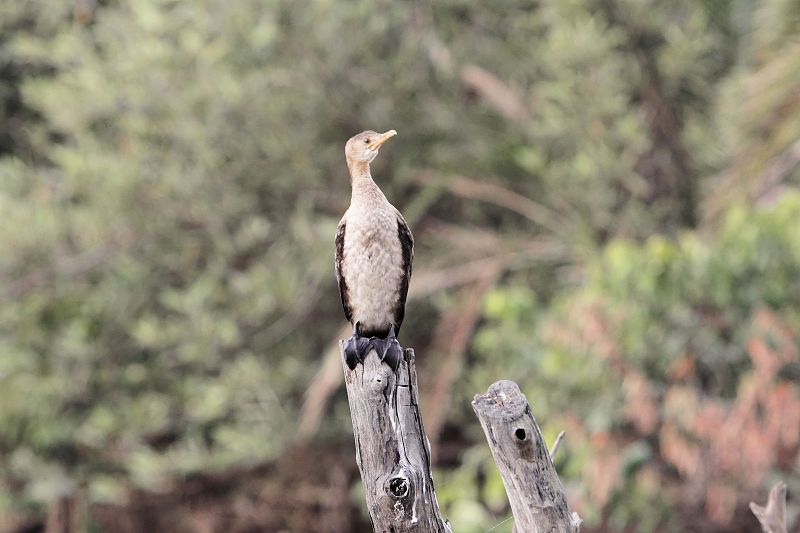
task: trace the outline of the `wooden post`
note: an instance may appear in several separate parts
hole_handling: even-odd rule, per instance
[[[562,486],[552,463],[550,454],[526,398],[513,381],[498,381],[490,386],[486,394],[476,395],[472,405],[485,433],[496,464],[500,472],[510,503],[515,522],[514,531],[528,533],[576,533],[580,530],[581,519],[569,510]]]
[[[449,523],[443,519],[438,505],[430,472],[430,451],[419,408],[414,351],[406,349],[396,372],[381,362],[374,350],[368,354],[364,363],[351,370],[346,366],[342,341],[340,347],[356,447],[356,459],[361,475],[368,507],[374,530],[381,533],[397,532],[452,533]]]

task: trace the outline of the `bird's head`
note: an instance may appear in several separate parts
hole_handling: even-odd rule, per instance
[[[387,141],[398,133],[394,130],[390,130],[382,134],[369,130],[358,134],[348,140],[345,147],[345,153],[348,165],[352,168],[368,164],[374,160],[378,153],[379,148]]]

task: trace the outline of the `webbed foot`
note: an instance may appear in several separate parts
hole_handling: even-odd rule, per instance
[[[359,323],[356,322],[352,336],[346,341],[344,346],[345,360],[348,367],[353,370],[359,362],[363,364],[366,356],[370,350],[371,340],[366,338],[361,337]]]
[[[389,334],[385,340],[373,337],[370,342],[381,360],[392,368],[392,370],[397,370],[403,354],[402,348],[396,338],[394,325],[392,325]]]

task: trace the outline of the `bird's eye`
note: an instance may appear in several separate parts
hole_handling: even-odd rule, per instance
[[[370,144],[371,140],[369,139],[365,139],[365,141],[363,141],[367,144]]]

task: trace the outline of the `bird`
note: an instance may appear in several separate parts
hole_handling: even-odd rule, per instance
[[[351,201],[337,228],[335,239],[335,271],[345,317],[353,325],[353,334],[344,344],[345,360],[351,371],[374,349],[382,361],[396,371],[402,356],[402,349],[397,339],[405,314],[405,306],[412,269],[414,239],[403,216],[388,200],[371,176],[370,163],[377,157],[380,147],[398,133],[394,129],[381,134],[368,130],[351,137],[345,145],[345,156],[350,175]]]

